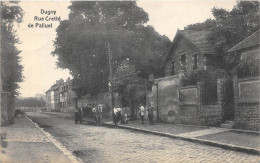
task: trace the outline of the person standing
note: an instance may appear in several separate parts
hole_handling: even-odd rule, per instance
[[[102,117],[103,108],[103,104],[99,104],[98,106],[97,113],[97,125],[101,125]]]
[[[155,109],[152,105],[151,107],[151,104],[149,104],[148,108],[147,112],[148,110],[148,117],[150,125],[154,125],[153,116],[153,111],[155,111]]]
[[[94,119],[96,126],[98,124],[97,117],[97,109],[94,104],[94,108],[93,106],[92,111]]]
[[[141,103],[140,105],[140,115],[142,124],[144,124],[144,116],[145,110],[143,105]]]
[[[75,114],[75,124],[77,124],[78,120],[78,114],[79,110],[77,106],[74,110]]]
[[[75,110],[75,124],[77,124],[78,120],[82,125],[83,117],[83,109],[82,108],[78,108],[78,106]]]
[[[117,124],[121,119],[121,108],[120,107],[116,107],[116,109],[115,107],[113,111],[114,113],[113,122],[114,122],[116,126]]]

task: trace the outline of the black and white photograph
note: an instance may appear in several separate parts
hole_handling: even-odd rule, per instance
[[[260,163],[260,14],[260,1],[242,0],[153,0],[119,1],[104,0],[100,1],[48,0],[26,0],[12,1],[2,0],[0,4],[0,75],[0,163],[134,163]]]

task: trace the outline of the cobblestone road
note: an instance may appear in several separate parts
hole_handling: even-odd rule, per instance
[[[80,158],[86,162],[219,162],[217,163],[224,162],[260,162],[260,157],[253,155],[237,152],[222,149],[180,140],[134,132],[132,131],[114,128],[99,127],[90,125],[79,125],[74,124],[73,120],[65,119],[49,115],[43,115],[40,113],[29,114],[29,117],[45,130],[49,132],[69,150],[73,152],[75,156]]]

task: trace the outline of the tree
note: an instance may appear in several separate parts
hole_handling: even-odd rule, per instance
[[[207,20],[201,23],[197,23],[189,25],[183,28],[186,30],[193,30],[198,31],[205,30],[209,30],[215,27],[216,25],[216,20],[212,19],[207,19]]]
[[[140,72],[138,72],[133,64],[131,64],[129,60],[124,60],[121,65],[117,67],[115,74],[113,78],[113,85],[115,90],[121,95],[122,99],[122,104],[123,106],[127,106],[133,102],[144,103],[146,90],[147,82],[148,81],[138,76]]]
[[[237,5],[230,11],[220,8],[212,8],[212,12],[215,19],[210,21],[208,20],[202,23],[199,23],[192,25],[187,26],[185,29],[198,30],[204,29],[205,30],[210,30],[211,34],[208,36],[208,40],[212,43],[216,51],[218,56],[222,59],[224,64],[222,67],[229,71],[238,65],[239,56],[227,53],[228,50],[241,41],[256,31],[260,29],[260,20],[259,1],[238,1]]]
[[[16,35],[16,31],[13,29],[14,23],[21,23],[22,21],[23,15],[21,7],[18,4],[18,2],[1,2],[1,40],[2,38],[1,45],[1,70],[2,86],[2,90],[6,92],[10,92],[13,96],[19,94],[18,90],[19,86],[18,83],[22,81],[23,77],[22,76],[22,72],[23,68],[20,64],[20,57],[19,55],[21,51],[20,51],[16,48],[16,44],[20,42],[19,41]]]
[[[108,66],[109,61],[107,52],[108,50],[108,44],[112,46],[109,47],[112,53],[112,61],[113,71],[115,71],[119,63],[128,58],[134,63],[137,70],[142,73],[138,74],[144,78],[148,76],[151,72],[150,68],[157,73],[157,63],[158,59],[166,53],[170,41],[166,36],[161,36],[150,26],[145,26],[145,24],[148,20],[148,15],[144,12],[142,8],[138,7],[134,1],[118,1],[114,2],[110,1],[100,1],[90,2],[84,1],[86,2],[72,2],[69,8],[71,12],[68,20],[62,21],[57,29],[57,36],[54,42],[55,49],[52,54],[58,56],[58,61],[57,63],[60,68],[68,68],[73,76],[73,81],[72,83],[78,95],[89,93],[94,94],[99,93],[104,87],[104,83],[108,83],[108,77],[109,75]],[[108,89],[107,84],[105,87],[107,92]]]

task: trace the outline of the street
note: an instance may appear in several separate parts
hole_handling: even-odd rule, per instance
[[[128,130],[96,126],[85,124],[82,125],[73,123],[75,122],[71,119],[66,119],[51,115],[33,112],[28,114],[28,117],[38,124],[42,128],[53,136],[57,140],[77,157],[81,159],[85,162],[259,162],[259,157],[254,155],[226,150],[220,148],[174,139],[158,136],[135,132]]]

